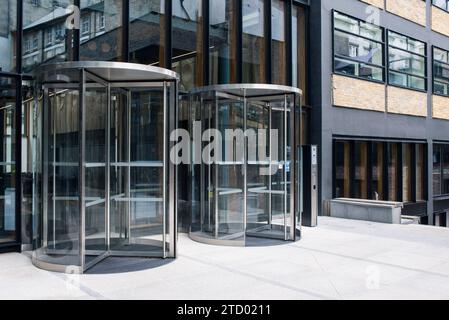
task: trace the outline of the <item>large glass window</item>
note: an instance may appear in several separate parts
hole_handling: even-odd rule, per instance
[[[434,93],[449,96],[449,53],[448,51],[433,47],[433,71],[434,69],[433,75]]]
[[[53,1],[23,1],[23,50],[22,63],[24,72],[31,72],[37,65],[48,62],[71,60],[71,45],[66,45],[72,43],[71,37],[72,33],[68,32],[66,23],[68,18],[73,12],[73,0],[55,0]]]
[[[130,61],[135,63],[139,63],[148,65],[165,66],[165,12],[164,1],[156,0],[131,0],[129,11],[129,39]]]
[[[292,85],[299,88],[303,91],[303,95],[301,97],[302,101],[302,105],[308,105],[307,71],[307,26],[305,8],[298,6],[293,6],[292,11]]]
[[[368,184],[367,169],[367,142],[354,142],[354,160],[355,164],[354,181],[354,198],[365,199],[367,198],[367,188]]]
[[[437,196],[442,194],[441,181],[442,174],[441,171],[442,167],[441,160],[441,145],[434,145],[433,148],[433,173],[432,177],[433,183],[433,194]]]
[[[425,172],[426,168],[425,163],[425,155],[426,157],[425,150],[425,146],[422,144],[417,144],[416,147],[416,201],[425,200],[426,195],[425,184]]]
[[[393,201],[398,201],[398,165],[399,161],[398,154],[398,143],[389,143],[388,146],[388,189],[389,193],[388,200]]]
[[[441,195],[445,195],[449,194],[449,145],[445,144],[434,144],[433,161],[433,187],[435,196]]]
[[[180,75],[180,82],[179,87],[181,91],[191,90],[194,87],[200,87],[203,83],[203,74],[202,61],[203,63],[202,37],[203,17],[202,15],[201,0],[174,0],[173,5],[172,25],[173,29],[172,37],[173,49],[172,54],[173,58],[172,65],[172,69]]]
[[[334,11],[334,72],[372,80],[384,81],[384,59],[383,28],[350,17]]]
[[[335,180],[336,184],[335,189],[335,197],[338,198],[344,197],[345,198],[350,198],[350,143],[347,141],[337,141],[335,145]]]
[[[272,19],[271,23],[272,29],[272,55],[271,59],[272,63],[272,82],[275,84],[280,84],[285,85],[287,80],[286,73],[286,61],[287,63],[286,49],[285,6],[285,2],[278,0],[272,0]]]
[[[383,189],[384,173],[384,143],[380,142],[374,142],[372,146],[372,165],[371,169],[372,173],[371,178],[372,176],[372,199],[384,200],[384,187]]]
[[[237,32],[236,1],[232,0],[210,0],[209,5],[210,27],[209,25],[210,47],[210,80],[212,84],[236,83],[237,79]]]
[[[434,5],[444,10],[449,12],[449,0],[432,0],[433,5]]]
[[[123,48],[122,23],[122,1],[114,0],[81,0],[80,39],[80,60],[124,61],[122,56]],[[132,6],[136,1],[130,1],[130,11]]]
[[[412,176],[413,178],[412,171],[412,164],[413,166],[412,159],[413,155],[412,154],[412,144],[402,144],[402,161],[403,159],[402,168],[402,197],[403,202],[408,202],[412,201],[412,182],[413,184]]]
[[[6,78],[0,77],[0,131],[1,135],[0,148],[0,236],[0,244],[14,241],[16,237],[15,233],[16,231],[15,197],[16,187],[15,152],[15,119],[16,97],[16,81],[12,78]]]
[[[2,8],[0,11],[0,71],[9,72],[14,72],[16,67],[16,57],[15,59],[16,50],[17,20],[16,16],[17,8],[17,2],[13,0],[6,0],[6,4],[4,0],[2,4]]]
[[[243,46],[242,50],[243,58],[243,83],[264,83],[266,78],[265,61],[266,52],[265,51],[264,28],[264,0],[243,0],[242,6],[243,18],[242,24],[243,28]]]
[[[389,30],[388,33],[388,50],[389,84],[396,85],[413,89],[426,90],[426,79],[427,75],[426,64],[426,44],[424,43],[396,33]]]

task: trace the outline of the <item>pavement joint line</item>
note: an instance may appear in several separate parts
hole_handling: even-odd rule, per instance
[[[188,259],[211,266],[237,274],[252,278],[260,281],[274,285],[280,287],[294,291],[321,299],[330,300],[335,298],[324,295],[310,291],[281,283],[264,277],[258,276],[245,272],[244,272],[228,267],[214,263],[205,261],[201,259],[196,258],[184,255],[178,255]]]

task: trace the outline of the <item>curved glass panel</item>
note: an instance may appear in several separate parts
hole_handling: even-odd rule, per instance
[[[300,140],[296,133],[300,131],[300,116],[299,95],[287,91],[272,89],[277,86],[248,87],[240,89],[224,85],[200,89],[198,93],[184,96],[184,105],[190,105],[190,132],[193,141],[191,163],[189,170],[190,183],[188,192],[192,203],[192,217],[190,233],[191,238],[198,241],[212,244],[245,246],[252,237],[286,240],[295,240],[299,233],[300,223],[297,213],[300,209],[301,200],[299,194],[300,186]]]

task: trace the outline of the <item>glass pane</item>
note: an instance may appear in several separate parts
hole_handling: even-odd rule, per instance
[[[388,146],[389,150],[388,165],[388,186],[389,195],[388,200],[391,201],[397,201],[397,193],[398,183],[397,179],[398,173],[398,145],[395,143],[389,143]]]
[[[243,58],[243,83],[265,83],[265,52],[264,29],[264,0],[243,0],[243,23],[243,46],[242,50]]]
[[[122,3],[118,1],[86,0],[81,0],[80,36],[80,59],[90,61],[94,60],[109,61],[122,61],[122,51],[123,43],[122,34]]]
[[[8,1],[2,3],[2,8],[0,11],[0,71],[7,72],[14,72],[16,68],[16,59],[15,55],[16,49],[17,20],[17,1],[6,0]]]
[[[443,171],[442,180],[442,194],[449,194],[449,145],[442,145],[442,173]]]
[[[402,192],[403,196],[403,202],[409,202],[413,200],[412,195],[412,156],[413,158],[412,151],[412,144],[402,144],[402,155],[403,159],[402,168],[403,182],[402,180],[403,188]]]
[[[379,43],[367,40],[362,38],[338,31],[334,32],[335,40],[334,45],[335,54],[345,57],[351,58],[361,63],[368,63],[373,64],[379,66],[383,66],[383,45]]]
[[[335,189],[335,198],[349,198],[350,196],[350,143],[347,141],[337,141],[335,144],[335,162],[336,160],[335,169],[336,184]]]
[[[441,146],[439,145],[434,145],[433,150],[433,191],[434,195],[440,195],[442,194],[441,189],[441,178],[442,180],[441,171],[441,167],[442,169],[441,162]]]
[[[22,60],[24,72],[32,72],[37,65],[50,61],[54,62],[59,61],[73,60],[73,53],[70,46],[66,45],[72,43],[73,39],[73,31],[68,30],[66,24],[67,17],[73,13],[73,0],[57,0],[53,1],[23,1],[23,53]]]
[[[383,69],[360,63],[345,59],[335,58],[335,71],[339,73],[355,76],[363,78],[376,80],[379,81],[383,81]]]
[[[179,89],[182,91],[188,91],[203,84],[203,47],[202,38],[203,18],[202,13],[201,0],[189,0],[185,1],[179,0],[173,1],[173,19],[172,17],[173,32],[172,37],[173,47],[172,56],[173,54],[172,69],[180,75]]]
[[[425,200],[425,169],[426,171],[425,164],[425,145],[421,144],[416,144],[416,158],[417,156],[416,163],[416,201]]]
[[[0,78],[0,130],[1,134],[0,153],[1,157],[0,162],[0,244],[7,242],[11,242],[16,240],[16,230],[15,197],[16,188],[15,151],[15,133],[16,129],[15,124],[16,92],[16,81],[12,78]]]
[[[293,37],[292,46],[292,78],[293,82],[292,85],[301,89],[302,90],[301,103],[303,106],[308,104],[307,70],[307,52],[306,48],[307,38],[307,25],[304,7],[294,6],[292,8],[292,33]]]
[[[389,53],[389,68],[392,70],[398,71],[415,75],[423,77],[425,76],[426,64],[425,66],[426,58],[412,54],[401,50],[390,48]]]
[[[372,148],[372,190],[373,194],[371,195],[372,199],[377,200],[385,200],[384,195],[383,180],[384,182],[383,176],[384,172],[383,167],[384,158],[383,147],[384,144],[381,142],[374,142]]]
[[[130,22],[129,29],[130,62],[160,66],[165,66],[165,49],[164,45],[165,25],[165,20],[164,1],[156,0],[130,0],[129,18]]]
[[[354,142],[354,159],[355,163],[354,184],[354,198],[365,199],[367,198],[367,142]]]
[[[272,3],[272,17],[271,21],[272,25],[272,55],[271,59],[272,63],[272,83],[285,85],[287,81],[286,74],[286,53],[285,16],[285,6],[284,1],[274,0]]]
[[[98,256],[102,254],[107,250],[106,219],[105,205],[106,201],[106,134],[108,97],[106,87],[101,86],[92,82],[88,82],[86,86],[85,107],[86,116],[85,131],[85,192],[85,233],[86,263]]]
[[[210,80],[212,84],[235,83],[237,79],[237,42],[236,27],[237,25],[236,8],[234,8],[236,1],[232,0],[209,0],[210,12],[210,24],[209,28],[210,38]]]

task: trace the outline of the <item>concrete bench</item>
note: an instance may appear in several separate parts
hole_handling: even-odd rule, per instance
[[[350,219],[376,222],[394,224],[401,224],[401,214],[403,206],[402,202],[381,201],[360,199],[338,198],[330,201],[330,216],[334,217]]]

